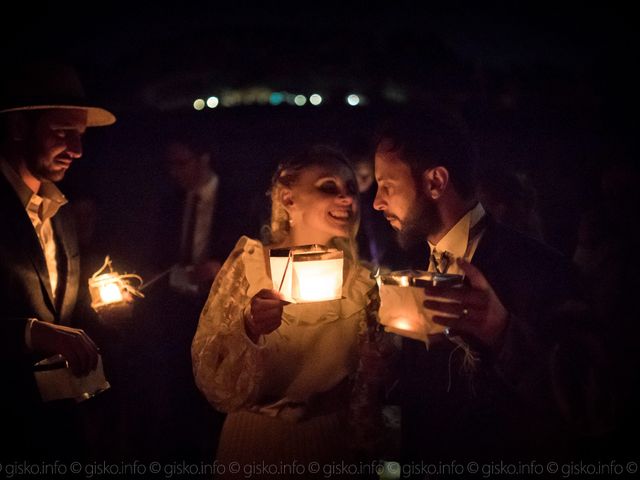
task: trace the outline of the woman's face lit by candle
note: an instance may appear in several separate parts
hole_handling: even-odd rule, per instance
[[[347,237],[352,232],[357,216],[357,182],[349,168],[338,163],[320,166],[316,165],[311,166],[302,171],[297,181],[290,189],[286,189],[283,193],[283,202],[288,211],[291,222],[291,228],[292,240],[294,244],[326,243],[332,238],[338,236]]]

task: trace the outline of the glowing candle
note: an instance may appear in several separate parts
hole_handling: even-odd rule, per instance
[[[88,281],[91,298],[92,301],[91,305],[96,311],[108,306],[112,307],[122,305],[129,303],[125,299],[125,291],[140,297],[144,296],[139,289],[142,284],[142,278],[134,274],[121,274],[113,271],[110,258],[107,256],[103,265]],[[128,282],[132,278],[140,282],[137,288]],[[110,272],[102,273],[108,267]]]
[[[399,271],[377,277],[381,302],[379,313],[380,323],[385,326],[385,330],[410,338],[423,341],[428,344],[428,336],[444,332],[445,327],[433,322],[433,311],[425,308],[423,303],[427,298],[423,290],[425,286],[456,287],[462,285],[462,276],[418,271]]]
[[[118,275],[113,273],[106,273],[90,279],[89,284],[92,297],[92,308],[99,308],[106,305],[122,302],[124,298]]]
[[[296,303],[314,302],[340,299],[342,295],[343,269],[343,251],[318,245],[310,245],[288,249],[275,249],[270,252],[270,261],[272,280],[274,288],[282,293],[286,300]]]

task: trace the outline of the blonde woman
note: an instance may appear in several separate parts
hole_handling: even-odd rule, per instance
[[[376,288],[369,271],[358,265],[352,250],[358,222],[357,182],[351,166],[340,153],[325,147],[314,147],[281,163],[273,178],[271,191],[272,213],[270,232],[271,242],[264,243],[242,236],[217,277],[202,313],[192,347],[193,368],[197,385],[214,407],[228,413],[220,438],[217,459],[223,467],[235,462],[244,465],[266,464],[293,465],[293,461],[304,463],[312,461],[327,462],[345,459],[347,414],[359,357],[359,344],[371,339],[371,326],[375,324]],[[343,299],[303,304],[288,304],[273,288],[269,273],[269,249],[308,244],[322,244],[342,249],[345,254]],[[291,469],[278,474],[297,474],[302,472]]]

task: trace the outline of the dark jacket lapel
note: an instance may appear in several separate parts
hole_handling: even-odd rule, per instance
[[[0,174],[1,187],[0,188],[4,210],[6,217],[1,223],[13,231],[10,235],[16,243],[15,248],[15,252],[24,252],[30,259],[32,264],[38,275],[42,289],[46,294],[47,305],[52,311],[56,310],[54,305],[51,284],[44,254],[34,228],[24,208],[15,192],[4,176]]]
[[[60,295],[57,304],[59,307],[61,323],[67,323],[72,314],[75,307],[78,293],[79,283],[79,253],[74,225],[69,217],[66,213],[63,207],[53,219],[53,226],[56,238],[58,250],[59,274],[60,273],[58,294]]]

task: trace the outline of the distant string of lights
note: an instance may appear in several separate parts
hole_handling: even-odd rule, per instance
[[[268,105],[272,106],[287,105],[302,107],[306,105],[317,106],[323,104],[326,100],[318,93],[312,93],[308,96],[303,94],[296,94],[284,91],[271,91],[265,88],[251,88],[240,90],[228,90],[223,92],[217,96],[210,96],[206,98],[201,97],[194,100],[192,105],[195,110],[200,111],[207,109],[205,108],[214,109],[220,107],[233,107],[255,105]],[[361,94],[352,92],[344,96],[344,103],[353,107],[366,105],[368,99]]]

